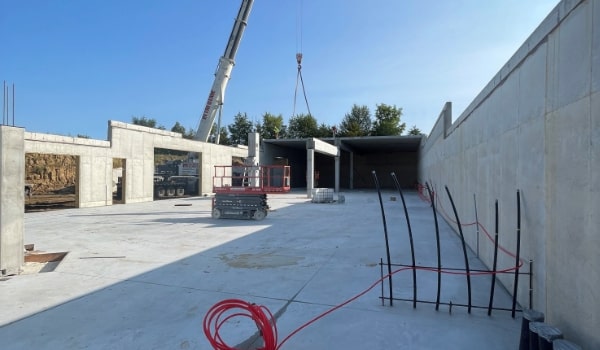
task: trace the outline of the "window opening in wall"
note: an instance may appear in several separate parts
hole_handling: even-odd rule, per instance
[[[199,192],[200,165],[201,165],[199,153],[185,151],[160,148],[155,148],[154,155],[154,176],[153,180],[154,192],[154,200],[162,199],[198,196]]]
[[[77,186],[79,157],[71,155],[48,154],[34,153],[25,153],[25,211],[27,212],[74,208],[78,207],[77,195],[78,191]]]
[[[126,187],[125,185],[126,163],[126,159],[120,158],[113,158],[112,181],[112,196],[113,204],[125,204],[125,191]]]

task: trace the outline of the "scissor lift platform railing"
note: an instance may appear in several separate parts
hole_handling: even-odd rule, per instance
[[[290,167],[281,165],[261,166],[241,166],[215,166],[215,175],[213,179],[213,191],[215,195],[212,208],[212,217],[217,219],[222,218],[252,219],[261,220],[265,218],[268,212],[267,193],[285,193],[290,191]]]

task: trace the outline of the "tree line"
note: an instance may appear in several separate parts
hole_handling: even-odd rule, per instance
[[[263,139],[289,138],[287,139],[339,137],[382,136],[393,136],[402,135],[406,128],[406,124],[401,122],[402,108],[382,103],[377,105],[373,119],[371,112],[367,106],[354,104],[351,109],[344,117],[340,125],[330,125],[318,122],[316,118],[309,114],[300,114],[291,117],[287,125],[285,123],[281,114],[276,115],[267,112],[263,114],[262,121],[254,123],[250,120],[246,113],[237,113],[232,124],[220,127],[219,143],[224,145],[247,144],[247,135],[251,132],[258,132]],[[156,120],[144,116],[140,117],[133,116],[131,121],[135,124],[165,130],[164,126],[158,124]],[[180,133],[186,138],[193,139],[195,134],[195,129],[187,129],[177,121],[170,131]],[[423,133],[414,125],[406,134],[411,135],[420,135]],[[217,125],[213,124],[209,141],[215,140],[217,133]]]

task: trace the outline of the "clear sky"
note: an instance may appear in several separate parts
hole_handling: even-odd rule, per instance
[[[252,121],[260,121],[265,112],[283,115],[286,125],[293,112],[293,99],[297,74],[296,51],[304,54],[302,73],[311,112],[320,124],[338,125],[354,104],[368,106],[373,116],[377,104],[395,105],[403,110],[402,121],[429,133],[445,102],[452,101],[454,119],[460,114],[557,4],[556,0],[255,0],[226,93],[222,125],[229,125],[238,112],[246,112]],[[75,136],[80,134],[99,139],[107,139],[107,120],[130,122],[134,116],[152,118],[169,130],[177,121],[187,128],[196,128],[212,84],[219,57],[223,54],[241,0],[30,0],[24,1],[0,0],[0,79],[15,85],[15,124],[29,131]],[[306,105],[299,95],[295,113],[307,113]]]

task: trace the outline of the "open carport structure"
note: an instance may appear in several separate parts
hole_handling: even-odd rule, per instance
[[[370,175],[373,170],[381,174],[387,174],[395,172],[402,187],[412,187],[417,183],[418,171],[419,150],[423,136],[380,136],[376,137],[341,137],[321,139],[275,139],[263,140],[263,153],[260,158],[264,164],[278,164],[283,161],[292,168],[291,187],[296,188],[306,188],[310,196],[310,190],[314,187],[327,187],[334,188],[338,192],[342,189],[373,189],[374,185]],[[394,188],[390,176],[383,176],[381,180],[382,188]]]

